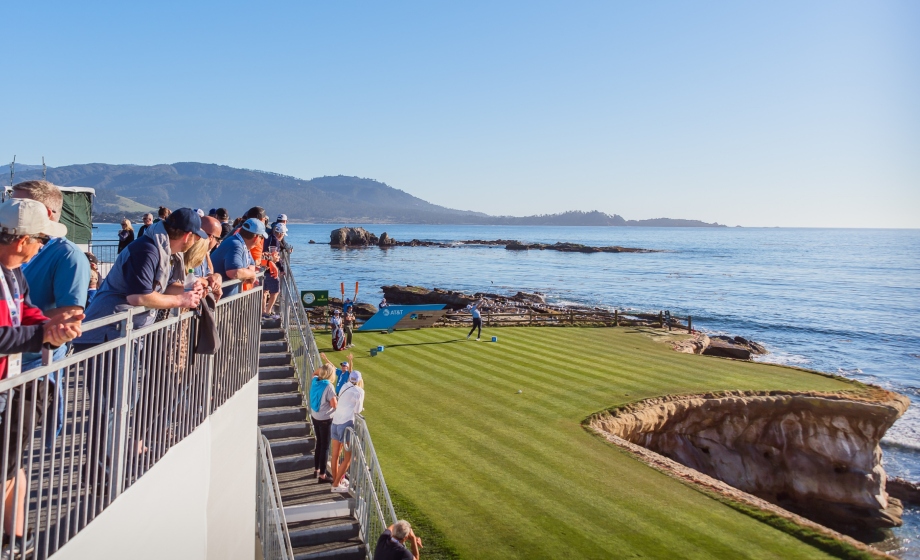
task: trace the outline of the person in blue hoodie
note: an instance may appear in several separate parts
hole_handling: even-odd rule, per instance
[[[331,440],[331,428],[333,414],[337,406],[337,399],[334,386],[336,369],[332,363],[326,363],[315,371],[311,382],[310,393],[311,421],[314,429],[315,439],[314,457],[315,461],[315,476],[319,482],[333,482],[328,473],[328,458]]]

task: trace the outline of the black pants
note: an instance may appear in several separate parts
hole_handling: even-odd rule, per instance
[[[317,420],[311,416],[315,437],[315,446],[314,453],[316,474],[327,476],[327,464],[330,447],[332,419],[324,420]]]
[[[481,337],[481,329],[482,323],[481,318],[473,318],[473,326],[467,337],[468,339],[472,335],[474,330],[479,329],[477,333],[477,339]]]

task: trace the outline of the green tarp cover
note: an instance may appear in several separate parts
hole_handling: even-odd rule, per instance
[[[67,226],[67,238],[71,241],[78,244],[88,244],[92,238],[92,192],[71,192],[63,191],[63,207],[60,222]]]

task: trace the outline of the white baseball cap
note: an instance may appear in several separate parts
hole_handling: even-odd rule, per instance
[[[349,381],[353,383],[357,383],[357,382],[362,380],[362,376],[361,372],[357,370],[353,370],[350,374]]]
[[[51,237],[64,237],[68,231],[66,225],[54,222],[48,217],[48,210],[42,203],[29,199],[10,199],[0,205],[0,231],[17,236],[34,235],[42,234]]]
[[[275,232],[286,234],[288,230],[285,224],[281,223],[277,223],[273,228]]]
[[[277,217],[277,221],[287,221],[288,219],[286,215],[287,214],[279,214]]]

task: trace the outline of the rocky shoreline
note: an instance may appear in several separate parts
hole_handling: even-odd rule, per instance
[[[598,247],[572,243],[560,242],[552,244],[533,243],[529,244],[516,240],[468,240],[449,243],[426,241],[415,239],[408,241],[399,241],[391,237],[385,231],[379,236],[360,227],[344,227],[331,231],[329,246],[341,248],[356,247],[378,247],[382,248],[401,247],[425,247],[454,248],[471,245],[488,246],[502,246],[507,250],[519,251],[536,250],[549,250],[563,252],[592,253],[648,253],[661,252],[656,250],[616,246]]]
[[[449,310],[457,312],[483,299],[482,310],[486,319],[496,324],[517,325],[536,324],[550,326],[627,326],[661,328],[667,327],[671,330],[692,332],[692,338],[673,344],[674,349],[680,352],[723,357],[748,361],[754,356],[768,353],[763,345],[739,336],[710,336],[692,331],[692,319],[688,317],[684,320],[659,313],[623,312],[597,307],[569,304],[548,304],[543,294],[520,292],[511,295],[483,292],[469,294],[459,291],[403,285],[382,286],[384,296],[391,305],[407,305],[444,304]],[[462,322],[468,320],[467,313],[456,317],[447,314],[446,321]]]

